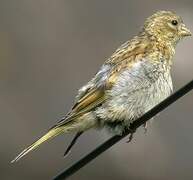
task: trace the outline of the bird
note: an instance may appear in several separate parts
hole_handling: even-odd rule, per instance
[[[79,89],[78,94],[75,99],[75,102],[68,114],[59,121],[40,138],[22,151],[19,155],[14,158],[11,163],[16,162],[31,151],[36,149],[43,143],[61,134],[75,133],[75,136],[65,153],[65,155],[69,153],[72,147],[81,134],[92,128],[96,129],[100,129],[104,128],[111,133],[115,135],[121,135],[133,122],[166,98],[172,93],[173,89],[171,70],[176,46],[180,40],[187,36],[191,36],[191,32],[185,25],[181,17],[172,11],[157,11],[146,19],[144,24],[138,34],[120,46],[104,63],[92,79],[85,85]]]

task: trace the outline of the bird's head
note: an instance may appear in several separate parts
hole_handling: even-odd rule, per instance
[[[190,30],[187,28],[183,22],[182,18],[177,15],[173,12],[167,11],[158,11],[158,12],[154,14],[148,18],[147,19],[144,25],[144,29],[145,33],[158,40],[160,40],[164,42],[170,43],[174,45],[181,39],[186,36],[190,36],[191,34]]]

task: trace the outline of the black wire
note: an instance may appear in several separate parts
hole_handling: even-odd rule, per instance
[[[71,176],[76,172],[87,164],[101,154],[112,146],[119,141],[129,134],[133,133],[132,132],[132,130],[126,130],[122,136],[115,136],[111,138],[99,146],[87,155],[83,157],[83,158],[76,162],[70,167],[66,169],[54,178],[54,180],[59,180],[66,179]],[[159,104],[145,114],[134,122],[135,123],[131,124],[131,129],[135,130],[146,122],[158,113],[163,110],[167,107],[186,94],[193,89],[193,80],[192,80],[183,87],[167,98]]]

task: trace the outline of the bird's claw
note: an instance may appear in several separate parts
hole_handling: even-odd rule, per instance
[[[128,142],[127,140],[126,143],[130,143],[132,141],[133,137],[133,136],[136,131],[135,129],[129,129],[131,133],[130,132],[129,138]]]
[[[147,131],[147,122],[143,124],[144,132],[146,135]]]

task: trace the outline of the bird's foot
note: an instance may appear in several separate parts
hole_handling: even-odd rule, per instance
[[[146,121],[143,125],[145,135],[147,132],[147,123]]]
[[[129,138],[129,140],[125,143],[130,143],[132,141],[134,133],[136,132],[136,129],[131,129],[129,128],[130,133]]]

